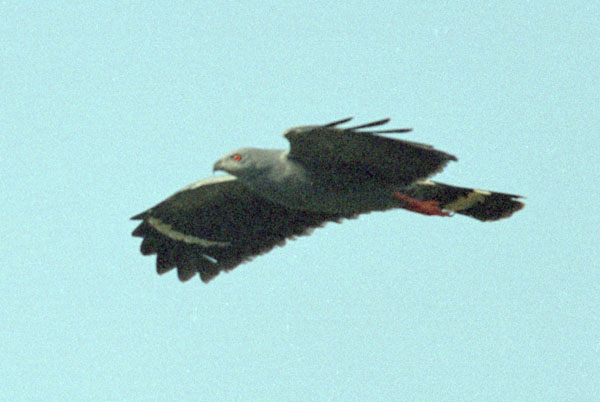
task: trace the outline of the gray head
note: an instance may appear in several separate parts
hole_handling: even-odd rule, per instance
[[[272,168],[279,160],[279,156],[284,152],[280,150],[270,150],[254,148],[242,148],[230,152],[217,161],[213,167],[213,172],[218,170],[223,171],[238,177],[249,177],[261,174],[264,170]]]

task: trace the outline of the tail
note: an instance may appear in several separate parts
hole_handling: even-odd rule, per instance
[[[416,183],[403,193],[418,200],[427,201],[436,201],[442,210],[453,212],[472,217],[481,221],[493,221],[509,217],[515,212],[523,208],[525,204],[516,200],[523,197],[515,195],[453,186],[428,180],[424,180]]]

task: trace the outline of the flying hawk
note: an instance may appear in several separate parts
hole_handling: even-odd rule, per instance
[[[162,274],[176,268],[180,281],[187,281],[198,273],[203,282],[208,282],[222,271],[228,271],[253,258],[285,243],[286,239],[306,234],[330,221],[338,222],[365,213],[400,208],[426,215],[447,216],[456,213],[484,221],[492,221],[507,217],[525,206],[516,195],[459,187],[427,180],[429,176],[441,171],[449,161],[457,161],[456,157],[424,144],[389,138],[380,134],[406,133],[412,129],[380,129],[390,119],[385,119],[366,124],[342,128],[352,118],[348,118],[323,125],[302,126],[289,129],[283,135],[291,144],[289,150],[243,148],[228,153],[214,164],[213,171],[224,171],[228,174],[205,179],[189,185],[157,205],[133,217],[142,221],[132,234],[143,239],[140,252],[144,255],[157,254],[157,273]]]

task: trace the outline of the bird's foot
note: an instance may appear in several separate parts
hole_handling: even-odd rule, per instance
[[[439,205],[439,202],[435,200],[419,200],[408,196],[402,193],[398,192],[393,192],[392,195],[394,198],[406,204],[400,208],[402,208],[414,212],[430,216],[434,215],[441,216],[451,216],[448,212],[442,210]]]

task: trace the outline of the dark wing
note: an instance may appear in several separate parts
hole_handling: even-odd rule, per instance
[[[366,180],[373,180],[391,184],[407,185],[441,171],[450,160],[458,160],[455,156],[439,151],[428,145],[385,137],[378,135],[408,132],[412,129],[364,130],[373,127],[377,127],[387,123],[389,118],[370,123],[347,128],[339,128],[338,126],[352,119],[348,118],[320,126],[307,126],[292,128],[284,134],[291,144],[291,148],[288,157],[304,165],[313,172],[323,173],[335,180],[342,179],[347,182],[355,182],[360,183]]]
[[[403,192],[407,195],[416,199],[427,201],[434,200],[438,202],[440,208],[477,219],[481,221],[492,221],[509,217],[515,212],[523,208],[524,204],[517,200],[523,197],[516,195],[454,186],[428,180],[427,181],[419,182]]]
[[[309,212],[289,209],[259,197],[244,186],[232,176],[219,176],[204,180],[187,187],[156,206],[131,218],[143,221],[133,232],[133,236],[142,237],[141,251],[143,255],[157,254],[157,272],[161,274],[177,267],[179,279],[183,281],[189,280],[198,272],[202,281],[207,282],[223,270],[230,270],[254,256],[267,252],[275,246],[285,244],[285,239],[310,233],[310,229],[321,226],[328,221],[339,221],[344,216],[333,214]]]

